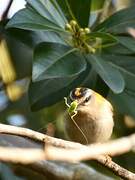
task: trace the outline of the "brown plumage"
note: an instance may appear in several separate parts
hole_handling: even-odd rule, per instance
[[[75,115],[74,118],[75,124],[74,122],[66,111],[65,118],[65,131],[70,140],[78,142],[84,144],[89,144],[97,142],[103,142],[107,141],[110,137],[112,133],[114,123],[113,120],[113,116],[112,107],[110,103],[104,98],[93,90],[86,88],[77,88],[70,93],[70,97],[71,101],[77,100],[78,104],[76,117]],[[75,123],[78,125],[81,130],[81,132],[78,128]]]

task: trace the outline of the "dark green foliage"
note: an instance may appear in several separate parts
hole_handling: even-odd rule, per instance
[[[89,27],[90,14],[90,9],[95,9],[93,1],[89,0],[84,1],[80,0],[79,1],[65,0],[49,0],[43,1],[27,0],[27,4],[26,8],[16,13],[6,26],[8,28],[18,28],[23,30],[30,30],[29,35],[31,35],[32,45],[27,38],[25,42],[33,51],[32,80],[29,89],[29,96],[31,108],[37,110],[45,106],[48,106],[61,100],[64,96],[68,94],[71,89],[77,86],[86,85],[95,89],[97,88],[96,80],[100,77],[103,81],[109,87],[112,92],[111,99],[117,99],[116,105],[121,103],[121,99],[119,102],[119,97],[122,96],[127,104],[129,104],[129,109],[133,108],[127,97],[127,91],[129,92],[131,88],[129,84],[130,81],[134,82],[135,78],[135,73],[134,69],[135,63],[134,59],[135,45],[134,39],[127,34],[127,30],[128,26],[135,27],[135,7],[130,7],[117,12],[102,22],[97,21],[95,27]],[[80,28],[85,28],[87,27],[91,28],[93,32],[88,32],[84,35],[81,35]],[[76,28],[74,36],[72,30],[65,28],[67,24],[73,26]],[[132,89],[132,93],[128,93],[129,98],[135,99],[134,93],[135,89],[133,86]],[[76,26],[71,20],[72,20],[78,21]],[[105,94],[109,95],[109,89]],[[94,83],[91,77],[94,77]],[[102,8],[103,2],[100,5]],[[28,37],[28,33],[25,37]],[[122,93],[119,95],[116,93]],[[129,113],[133,111],[132,109]],[[79,35],[75,35],[79,33]]]

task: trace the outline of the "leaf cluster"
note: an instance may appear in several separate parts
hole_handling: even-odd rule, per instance
[[[15,33],[17,38],[27,46],[33,52],[32,61],[32,76],[29,88],[29,98],[32,111],[33,110],[38,110],[44,107],[49,106],[63,99],[63,97],[68,95],[70,90],[71,90],[77,86],[86,86],[96,90],[112,100],[122,113],[123,112],[135,116],[135,112],[133,108],[135,104],[134,97],[135,99],[135,87],[134,83],[135,77],[135,61],[134,57],[135,49],[135,41],[127,32],[127,28],[135,26],[135,7],[129,7],[113,14],[102,22],[101,22],[99,17],[92,25],[91,21],[93,10],[94,9],[92,0],[77,0],[77,2],[72,0],[26,0],[27,4],[25,8],[16,13],[9,21],[6,26],[12,34]],[[16,32],[19,32],[17,36]]]

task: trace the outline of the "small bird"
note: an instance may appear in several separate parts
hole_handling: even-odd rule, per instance
[[[65,114],[65,131],[70,140],[84,144],[99,143],[101,143],[107,141],[110,137],[112,133],[114,124],[113,117],[113,110],[112,106],[109,101],[93,90],[88,88],[83,87],[79,87],[72,90],[69,96],[71,103],[69,106],[66,101],[67,106],[68,105],[69,109]],[[72,109],[71,107],[72,104]]]

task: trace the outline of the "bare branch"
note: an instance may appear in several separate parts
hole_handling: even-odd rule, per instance
[[[134,38],[135,38],[135,29],[133,28],[128,28],[127,30],[130,35]]]
[[[18,148],[4,147],[0,147],[0,161],[7,162],[17,163],[26,164],[33,163],[37,161],[39,161],[45,159],[45,155],[44,151],[40,149],[28,148]]]
[[[42,142],[44,142],[48,144],[60,147],[69,148],[80,148],[84,145],[81,145],[81,144],[68,141],[67,141],[60,139],[55,138],[38,132],[34,131],[30,129],[19,127],[17,127],[9,125],[1,124],[0,122],[0,133],[4,133],[9,134],[21,136],[36,140]]]
[[[107,159],[105,159],[105,156],[99,156],[97,159],[98,162],[109,169],[110,170],[115,174],[118,176],[119,176],[123,179],[131,180],[135,180],[135,174],[120,166],[116,163]]]
[[[113,1],[111,0],[105,0],[104,5],[102,9],[102,12],[100,16],[100,22],[104,21],[107,17],[108,15],[109,10],[111,2]]]
[[[12,4],[13,0],[10,0],[8,3],[7,7],[6,8],[1,17],[1,20],[7,19],[7,16],[10,8]]]
[[[38,155],[33,154],[40,149],[29,149],[28,152],[28,157],[30,152],[33,156],[35,156],[33,160],[27,157],[25,162],[25,155],[21,154],[21,150],[25,152],[24,154],[27,154],[27,149],[22,149],[20,150],[15,149],[15,153],[9,151],[14,151],[10,147],[3,156],[3,158],[1,151],[5,150],[0,148],[0,160],[2,160],[7,162],[9,157],[9,161],[16,162],[15,155],[16,154],[17,156],[17,161],[24,164],[25,163],[23,162],[28,163],[36,161],[41,160],[55,160],[73,162],[77,162],[83,160],[93,159],[97,161],[101,164],[106,167],[117,175],[125,179],[128,179],[135,180],[135,174],[121,167],[106,156],[106,154],[112,155],[113,156],[125,153],[131,150],[134,150],[135,146],[135,134],[125,137],[110,141],[106,143],[102,144],[95,144],[87,146],[81,144],[63,140],[56,138],[51,137],[29,129],[11,126],[9,125],[0,124],[0,133],[16,135],[23,136],[46,143],[46,147],[45,152],[43,149],[40,151],[35,153],[39,153]],[[23,160],[20,160],[22,156]],[[6,156],[5,160],[4,159],[5,155]],[[16,153],[16,150],[17,150],[18,153]],[[14,157],[14,159],[11,158]],[[20,158],[19,156],[20,153]]]
[[[88,146],[84,146],[80,148],[76,149],[69,149],[59,148],[51,146],[46,147],[46,150],[47,158],[51,160],[55,160],[72,162],[76,162],[84,160],[97,159],[99,155],[106,155],[114,156],[128,152],[135,149],[135,134],[132,135],[114,140],[112,140],[106,143],[98,144],[93,144]]]

